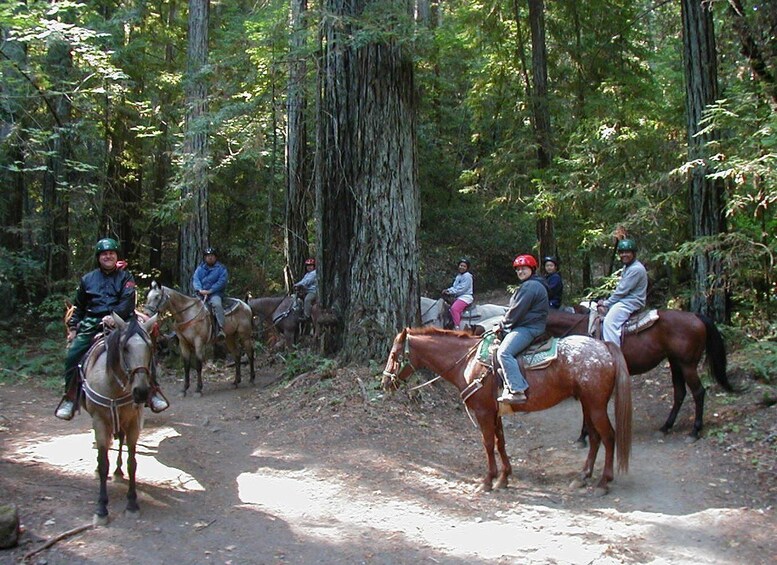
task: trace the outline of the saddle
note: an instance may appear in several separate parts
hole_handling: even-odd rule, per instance
[[[225,317],[229,315],[237,309],[243,301],[232,297],[222,297],[222,305],[224,309],[224,313]],[[208,300],[206,306],[210,315],[211,323],[215,334],[218,330],[218,325],[212,305]]]
[[[292,312],[299,311],[300,306],[295,295],[288,295],[283,300],[276,308],[272,315],[272,320],[273,324],[277,324],[284,319],[289,316]]]
[[[645,310],[639,311],[632,314],[622,328],[622,336],[639,333],[651,327],[659,318],[658,309]],[[589,322],[588,335],[596,339],[602,339],[602,326],[603,318],[597,313],[596,309],[592,309],[589,314]]]
[[[559,338],[550,337],[546,332],[535,338],[529,346],[518,358],[519,365],[522,371],[542,369],[548,366],[558,358],[558,344]],[[495,331],[490,330],[484,333],[476,357],[477,361],[488,368],[494,374],[504,381],[501,368],[496,357],[496,352],[501,341]]]

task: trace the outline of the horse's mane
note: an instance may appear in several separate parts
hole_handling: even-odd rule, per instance
[[[463,330],[446,330],[432,326],[423,326],[425,327],[414,328],[410,328],[413,335],[430,335],[453,336],[464,338],[478,337],[471,333]]]
[[[120,353],[127,341],[133,336],[138,334],[145,338],[145,332],[139,323],[137,318],[132,316],[124,330],[115,330],[106,337],[107,368],[115,373],[121,372],[121,360]]]

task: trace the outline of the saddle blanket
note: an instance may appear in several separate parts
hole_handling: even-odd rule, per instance
[[[559,338],[554,337],[536,344],[532,344],[519,358],[519,362],[522,362],[523,368],[528,370],[543,368],[547,366],[558,357],[558,344]],[[496,364],[493,360],[496,349],[500,343],[497,338],[497,334],[492,329],[484,333],[477,352],[477,359],[480,363],[489,367]]]

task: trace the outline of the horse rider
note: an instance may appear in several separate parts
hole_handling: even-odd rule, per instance
[[[55,412],[56,417],[65,420],[72,419],[78,399],[80,386],[79,363],[84,354],[89,350],[96,335],[105,328],[114,328],[115,323],[111,315],[112,311],[127,321],[135,315],[136,287],[133,275],[121,267],[127,264],[118,260],[119,243],[111,238],[103,238],[98,241],[95,247],[95,254],[99,267],[82,276],[74,303],[75,309],[68,323],[68,348],[65,364],[65,393]],[[160,412],[168,408],[169,404],[162,394],[154,375],[151,374],[151,392],[147,405],[155,412]]]
[[[442,291],[443,295],[453,299],[450,309],[450,314],[454,325],[454,329],[460,329],[462,314],[465,309],[474,302],[474,278],[470,271],[470,261],[465,258],[460,258],[457,265],[458,273],[454,279],[452,286]]]
[[[546,283],[548,287],[549,307],[556,310],[561,308],[563,293],[563,280],[561,274],[559,273],[560,261],[556,256],[548,256],[543,259],[543,264],[546,275],[545,276]]]
[[[211,305],[218,326],[217,339],[224,338],[225,317],[223,303],[223,296],[228,280],[228,270],[218,259],[217,249],[208,246],[203,253],[203,261],[195,270],[192,280],[192,285],[196,293],[204,301]]]
[[[636,259],[637,246],[634,240],[626,238],[617,243],[617,252],[621,261],[624,265],[619,282],[609,298],[597,301],[597,312],[604,317],[602,335],[604,341],[609,341],[620,346],[622,327],[632,313],[637,311],[645,306],[646,302],[648,282],[648,277],[646,269],[642,263]]]
[[[517,357],[522,352],[531,344],[533,340],[544,332],[549,309],[547,287],[544,278],[536,273],[538,266],[536,259],[531,254],[520,254],[514,259],[513,266],[520,283],[510,300],[508,308],[499,324],[505,333],[497,351],[497,358],[504,377],[504,386],[498,402],[521,403],[527,401],[526,392],[529,385],[521,372]]]
[[[316,262],[314,258],[309,258],[305,260],[305,274],[301,280],[294,285],[295,292],[304,291],[303,314],[299,321],[306,321],[310,319],[313,304],[316,300],[317,296],[317,285]]]

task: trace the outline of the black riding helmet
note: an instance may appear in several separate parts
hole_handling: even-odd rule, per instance
[[[203,256],[211,254],[215,256],[218,256],[218,254],[215,248],[213,247],[208,247],[204,250],[203,255]]]
[[[543,264],[549,262],[553,262],[557,269],[558,269],[560,265],[560,260],[555,256],[545,256],[543,260]]]
[[[471,267],[471,264],[468,258],[463,257],[458,259],[457,264],[458,265],[461,263],[465,263],[467,266],[467,270],[469,271]]]

